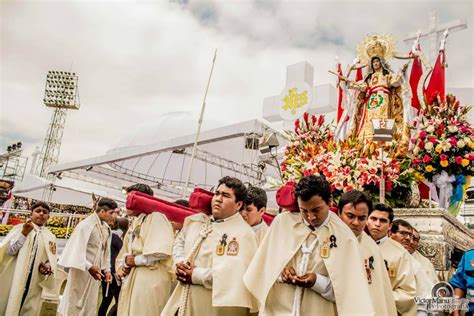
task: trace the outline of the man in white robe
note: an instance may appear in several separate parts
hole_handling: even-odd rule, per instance
[[[253,186],[249,186],[247,190],[247,195],[245,201],[244,206],[241,212],[243,219],[251,226],[254,231],[256,235],[258,244],[260,244],[264,237],[268,229],[268,226],[263,219],[263,215],[266,211],[267,201],[267,197],[266,193],[263,189]]]
[[[260,305],[260,314],[268,316],[293,315],[374,315],[372,303],[358,243],[354,235],[338,216],[329,211],[331,196],[329,184],[324,177],[312,175],[300,180],[296,187],[295,194],[301,212],[283,212],[275,218],[244,276],[245,285],[257,299]]]
[[[418,231],[413,227],[412,228],[413,237],[409,248],[407,249],[412,256],[420,263],[427,276],[428,276],[433,284],[435,284],[439,282],[438,276],[436,271],[431,261],[420,253],[418,249],[420,239],[420,235]]]
[[[117,258],[117,269],[119,277],[123,279],[118,306],[118,315],[159,315],[167,301],[170,295],[172,277],[171,258],[174,235],[172,226],[163,214],[156,212],[148,214],[139,213],[134,210],[127,209],[128,216],[135,217],[124,239],[124,245]],[[127,193],[136,191],[153,196],[153,190],[146,184],[136,184],[127,188]]]
[[[225,316],[230,315],[235,316],[246,315],[257,310],[256,302],[248,290],[244,286],[242,278],[257,248],[257,243],[255,234],[239,213],[246,195],[246,188],[240,180],[226,176],[219,180],[219,184],[212,199],[212,217],[200,212],[186,218],[182,229],[178,235],[173,250],[173,258],[176,265],[176,274],[179,282],[172,294],[161,315],[164,316],[187,315]]]
[[[104,277],[106,282],[111,283],[112,279],[112,275],[110,271],[110,254],[111,234],[109,225],[113,225],[116,215],[117,202],[107,198],[102,198],[97,204],[96,209],[92,214],[82,221],[76,226],[61,255],[58,264],[69,269],[66,286],[58,310],[58,315],[65,316],[84,316],[93,315],[97,313],[100,282]],[[105,275],[100,271],[105,270]]]
[[[397,308],[397,312],[401,315],[416,315],[417,311],[417,307],[415,302],[416,290],[416,282],[414,273],[412,267],[409,253],[405,250],[401,244],[388,237],[388,233],[390,229],[394,216],[393,209],[383,204],[376,204],[368,219],[367,226],[370,235],[378,245],[385,263],[387,271],[392,287],[392,291]]]
[[[45,203],[39,202],[33,205],[30,219],[26,223],[17,225],[12,230],[5,238],[0,245],[0,277],[1,281],[0,292],[0,315],[37,315],[41,305],[41,295],[43,288],[52,292],[55,286],[54,277],[57,262],[56,251],[56,237],[44,226],[49,218],[50,207]]]
[[[369,216],[373,209],[373,204],[366,194],[357,190],[352,190],[345,193],[340,197],[338,205],[338,213],[342,221],[353,231],[359,242],[361,252],[363,256],[370,292],[376,315],[383,316],[387,315],[396,316],[397,312],[395,303],[392,292],[391,285],[380,250],[375,242],[364,231]]]

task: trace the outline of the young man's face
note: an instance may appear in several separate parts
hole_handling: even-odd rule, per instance
[[[221,184],[217,189],[212,199],[211,206],[212,204],[212,214],[215,219],[224,219],[229,217],[237,213],[243,205],[242,201],[237,202],[234,190],[228,187],[224,184]]]
[[[367,226],[370,234],[373,239],[377,241],[381,239],[387,235],[391,225],[389,218],[389,213],[377,210],[375,210],[368,216]]]
[[[108,210],[104,208],[101,208],[97,213],[100,219],[105,222],[110,226],[114,226],[113,225],[116,219],[116,214],[115,209],[112,209]]]
[[[299,196],[297,202],[302,216],[306,221],[314,227],[318,227],[324,222],[328,215],[329,207],[327,203],[318,195],[314,195],[307,201],[303,201]]]
[[[265,211],[265,207],[260,208],[260,210],[252,203],[253,204],[245,205],[245,206],[243,210],[242,209],[241,214],[243,218],[250,226],[254,226],[260,223],[261,223],[263,215]]]
[[[39,206],[32,210],[31,217],[31,221],[35,224],[39,226],[42,226],[48,221],[49,217],[49,211],[45,208],[41,206]]]
[[[367,222],[369,209],[366,203],[359,203],[354,206],[352,203],[347,203],[343,208],[339,216],[344,223],[351,229],[356,236],[359,236],[365,228]]]
[[[408,251],[410,251],[412,239],[413,233],[412,235],[412,230],[411,228],[400,225],[398,231],[393,233],[391,231],[389,234],[392,239],[398,242]]]

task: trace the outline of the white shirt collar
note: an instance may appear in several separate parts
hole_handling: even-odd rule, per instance
[[[263,218],[260,223],[250,227],[255,231],[253,232],[256,232],[262,228],[264,224]]]
[[[211,215],[210,217],[212,222],[219,223],[224,222],[230,220],[231,220],[236,217],[239,216],[241,216],[239,212],[238,212],[233,215],[224,219],[213,219],[215,218]]]
[[[329,223],[330,217],[330,213],[328,212],[327,216],[323,223],[317,227],[315,227],[314,226],[315,230],[317,230],[322,227],[327,225]],[[304,224],[309,227],[310,226],[311,226],[306,220],[304,217],[302,217]]]
[[[389,237],[387,236],[384,237],[379,240],[375,242],[380,245],[381,244],[382,244],[387,240],[388,240]]]

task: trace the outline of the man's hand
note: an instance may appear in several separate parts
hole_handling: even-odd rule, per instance
[[[50,264],[47,260],[45,263],[40,263],[38,268],[39,272],[43,275],[48,275],[52,274],[52,272]]]
[[[117,275],[120,280],[122,280],[130,273],[131,269],[131,268],[122,267],[120,271]]]
[[[100,268],[96,266],[93,266],[88,270],[90,274],[95,280],[99,280],[100,282],[104,276],[101,272]]]
[[[176,272],[177,278],[180,282],[190,284],[192,284],[192,274],[195,267],[195,266],[188,262],[181,262],[176,264]]]
[[[285,283],[291,284],[295,284],[296,280],[296,272],[294,268],[290,266],[286,266],[283,270],[281,274],[282,280]]]
[[[34,228],[32,223],[31,220],[32,219],[30,219],[26,221],[22,228],[22,234],[26,237],[33,229]]]
[[[127,255],[125,259],[125,264],[129,267],[133,267],[137,266],[135,264],[134,258],[136,257],[133,255]]]
[[[111,283],[112,283],[113,276],[112,276],[111,272],[106,272],[105,275],[105,282],[110,284]]]
[[[316,281],[317,277],[315,273],[307,273],[302,276],[296,276],[296,285],[300,287],[306,288],[310,288],[313,287]]]

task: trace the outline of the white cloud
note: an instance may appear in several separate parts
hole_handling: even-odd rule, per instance
[[[306,2],[240,1],[193,2],[186,4],[158,2],[1,2],[1,138],[0,147],[18,139],[23,140],[27,151],[42,143],[52,110],[42,105],[45,76],[48,70],[75,70],[79,75],[80,111],[69,111],[60,160],[64,162],[101,154],[143,122],[156,120],[159,116],[170,111],[199,111],[211,64],[214,49],[218,47],[218,55],[207,102],[206,118],[233,122],[261,116],[262,101],[265,97],[278,94],[284,85],[286,66],[306,60],[315,66],[315,84],[335,82],[326,69],[334,67],[334,58],[337,54],[345,64],[353,59],[356,45],[366,34],[388,32],[397,37],[399,50],[405,52],[410,48],[400,40],[404,34],[426,26],[430,10],[436,9],[442,22],[465,17],[472,28],[473,3],[469,1],[450,2],[412,1],[382,2]],[[448,40],[448,85],[459,87],[474,87],[472,29],[451,34]]]

